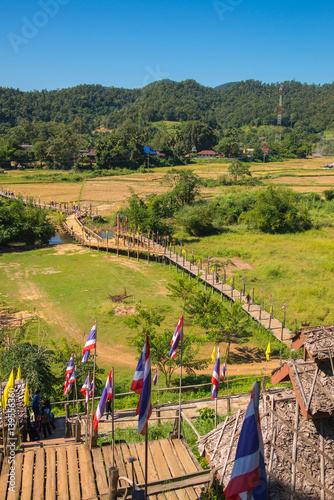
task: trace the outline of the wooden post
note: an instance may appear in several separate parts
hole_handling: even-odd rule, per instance
[[[260,304],[259,317],[259,321],[261,321],[261,313],[263,306],[263,301],[261,306]]]
[[[231,293],[231,297],[233,300],[234,285],[234,277],[232,277],[232,282]]]
[[[78,417],[76,420],[75,425],[75,441],[77,442],[81,442],[81,422]]]
[[[65,438],[70,438],[71,436],[71,429],[70,414],[70,410],[69,403],[65,403]]]
[[[296,480],[296,468],[295,463],[297,460],[297,446],[298,436],[297,431],[298,433],[299,411],[299,403],[297,397],[296,400],[295,416],[294,425],[293,443],[292,456],[292,462],[293,460],[292,466],[291,487],[292,499],[294,496]]]
[[[109,238],[108,231],[107,229],[106,238],[106,252],[108,255],[108,242]]]
[[[325,486],[325,468],[324,457],[321,453],[320,456],[320,472],[321,482],[322,486]],[[323,453],[324,451],[324,429],[323,420],[319,418],[320,428],[320,448]],[[321,500],[325,500],[325,492],[323,488],[321,490]]]
[[[254,303],[254,286],[252,289],[252,303]]]
[[[108,481],[108,500],[116,500],[117,494],[117,489],[119,474],[119,469],[116,467],[107,467]]]
[[[223,281],[225,285],[226,282],[226,268],[224,266],[223,275],[224,273]]]
[[[205,270],[205,287],[204,287],[206,291],[207,287],[207,270]]]
[[[286,310],[284,308],[284,314],[281,330],[281,340],[283,343],[283,332],[285,325],[286,314]]]

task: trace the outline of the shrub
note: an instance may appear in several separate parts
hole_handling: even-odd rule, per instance
[[[241,215],[240,220],[244,220],[248,225],[256,228],[265,233],[285,233],[303,231],[311,227],[311,219],[307,209],[300,199],[292,190],[281,187],[268,186],[270,187],[257,193],[254,208],[247,213]]]

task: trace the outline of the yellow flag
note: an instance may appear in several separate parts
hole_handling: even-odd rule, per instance
[[[183,253],[185,254],[185,249],[183,249],[182,252]]]
[[[150,238],[150,231],[148,231],[148,238]]]
[[[8,399],[9,399],[10,395],[10,389],[14,389],[14,373],[12,368],[12,370],[10,376],[4,391],[2,405],[3,411],[5,411]]]
[[[269,342],[265,353],[266,355],[267,360],[269,361],[270,356],[271,352],[270,346],[270,342]]]
[[[215,363],[216,352],[216,348],[214,345],[211,357],[213,363],[214,361]]]
[[[230,281],[231,286],[233,283],[233,276]]]
[[[214,267],[212,267],[211,270],[212,273],[214,271]]]
[[[21,375],[20,364],[17,372],[16,379],[16,380],[20,380],[22,377]]]
[[[25,389],[24,400],[24,404],[27,406],[29,406],[29,395],[28,386],[26,383]]]

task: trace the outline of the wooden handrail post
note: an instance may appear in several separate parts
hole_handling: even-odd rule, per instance
[[[108,483],[108,500],[116,500],[117,494],[117,490],[119,474],[119,469],[116,467],[107,467]]]

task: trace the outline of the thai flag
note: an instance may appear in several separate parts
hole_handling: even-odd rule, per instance
[[[65,374],[67,376],[73,372],[74,367],[74,363],[73,354],[72,354],[69,361],[66,369]]]
[[[83,350],[83,355],[82,362],[87,362],[89,357],[90,350],[95,349],[96,345],[96,339],[97,323],[95,322],[90,332],[87,340]]]
[[[66,396],[70,391],[74,382],[76,379],[76,365],[70,374],[66,376],[66,380],[64,388],[64,395]]]
[[[281,310],[284,310],[286,307],[285,302],[281,308]]]
[[[217,356],[215,366],[213,371],[212,380],[213,387],[211,396],[213,400],[217,398],[219,390],[219,382],[220,362],[220,349],[218,346],[217,351]]]
[[[158,379],[159,375],[158,368],[157,366],[156,368],[153,379],[153,385],[156,386]]]
[[[271,293],[269,297],[269,300],[273,298],[273,293]]]
[[[137,432],[145,436],[146,432],[148,419],[150,418],[152,412],[151,395],[151,374],[150,351],[148,338],[146,335],[145,343],[138,363],[133,381],[130,389],[141,395],[136,412],[139,415]]]
[[[247,409],[238,442],[234,464],[230,480],[224,493],[226,500],[246,500],[248,491],[252,490],[252,500],[267,500],[268,496],[266,474],[264,460],[264,452],[259,415],[256,423],[255,418],[254,402],[255,392],[255,385],[254,383],[250,402]]]
[[[95,432],[97,430],[99,421],[103,415],[107,399],[112,399],[112,370],[111,370],[107,379],[104,389],[102,393],[101,398],[94,417],[94,423],[93,423]]]
[[[69,382],[69,378],[74,369],[73,366],[74,366],[73,353],[71,356],[65,372],[65,377],[64,391],[64,395],[67,395],[68,393],[67,387]]]
[[[94,384],[94,379],[90,382],[90,386],[89,388],[88,381],[88,375],[81,389],[81,391],[83,395],[85,398],[86,404],[88,403],[89,397],[91,397],[93,392]]]
[[[225,381],[226,369],[227,369],[226,360],[225,360],[222,368],[221,377],[223,381]]]
[[[262,295],[264,293],[264,289],[262,289],[260,293]]]
[[[169,354],[169,356],[173,359],[176,357],[178,345],[183,331],[183,315],[182,315],[178,323],[171,341],[171,348]]]

